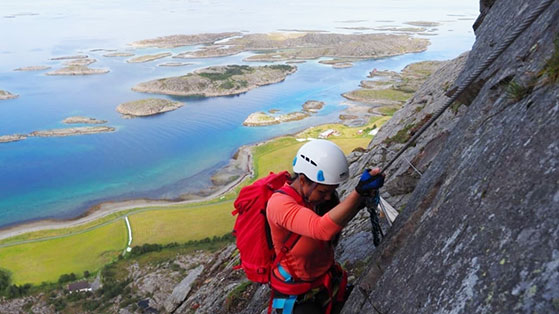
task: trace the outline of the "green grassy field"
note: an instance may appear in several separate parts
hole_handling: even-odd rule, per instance
[[[4,239],[0,240],[0,246],[7,245],[14,243],[18,243],[24,241],[31,241],[39,239],[44,239],[52,237],[57,237],[61,236],[74,234],[78,233],[83,232],[90,229],[95,228],[101,225],[115,220],[125,216],[128,212],[134,211],[134,209],[131,210],[121,211],[120,212],[111,214],[99,219],[86,224],[75,227],[67,228],[56,229],[35,231]]]
[[[126,226],[124,220],[117,220],[107,225],[81,234],[66,236],[61,238],[0,248],[0,267],[9,270],[12,274],[12,281],[16,284],[30,283],[39,284],[43,281],[56,282],[62,274],[74,273],[80,277],[86,269],[92,273],[98,270],[105,264],[111,261],[121,253],[127,242]]]
[[[413,93],[397,90],[391,89],[379,90],[363,89],[359,89],[361,90],[356,90],[349,93],[350,96],[362,99],[383,99],[395,101],[405,102]]]
[[[234,218],[231,214],[233,207],[233,200],[229,200],[213,204],[198,206],[188,206],[173,208],[162,208],[133,214],[129,216],[132,232],[133,246],[140,245],[147,243],[154,243],[165,244],[173,242],[177,242],[182,243],[191,240],[199,240],[207,237],[220,236],[232,231],[234,222]]]

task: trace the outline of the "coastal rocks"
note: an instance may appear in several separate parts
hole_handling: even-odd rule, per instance
[[[10,93],[10,92],[2,90],[0,90],[0,100],[4,100],[13,99],[18,97],[18,95]]]
[[[278,124],[284,122],[292,121],[301,120],[309,116],[309,113],[298,112],[294,112],[286,114],[282,114],[275,116],[270,115],[264,112],[256,112],[251,114],[247,118],[243,123],[243,125],[248,126],[262,126]]]
[[[183,303],[191,289],[193,284],[200,275],[204,269],[204,265],[201,265],[196,268],[190,271],[188,275],[174,288],[171,294],[164,303],[164,307],[167,312],[172,313]]]
[[[14,71],[38,71],[51,69],[51,67],[49,66],[25,66],[27,67],[22,67],[14,69]]]
[[[136,117],[149,116],[175,110],[183,106],[183,102],[179,102],[171,101],[166,99],[152,98],[148,98],[124,103],[117,106],[116,111],[124,115],[132,117]]]
[[[175,35],[160,37],[153,39],[149,39],[137,41],[130,44],[132,46],[138,48],[148,47],[165,48],[173,48],[177,47],[194,45],[209,44],[219,40],[235,36],[241,35],[243,33],[235,32],[225,32],[221,33],[207,33],[191,35]]]
[[[100,120],[93,118],[86,117],[80,116],[72,116],[74,117],[69,117],[63,120],[62,122],[66,124],[103,124],[107,122],[106,120]]]
[[[28,137],[25,135],[19,134],[16,134],[12,135],[8,135],[0,136],[0,143],[5,143],[18,141],[26,139]]]
[[[243,179],[248,175],[252,175],[252,163],[251,146],[241,146],[238,150],[234,155],[228,164],[228,165],[220,169],[214,174],[211,177],[212,184],[217,187],[221,187],[227,185],[233,184],[239,182]]]
[[[168,53],[161,53],[150,55],[144,55],[135,57],[128,60],[125,62],[132,63],[142,63],[151,61],[167,57],[172,55],[173,54],[166,52]]]
[[[140,83],[133,87],[132,90],[141,92],[185,96],[202,96],[207,97],[233,95],[243,93],[260,86],[276,83],[284,80],[286,76],[295,72],[297,67],[288,65],[273,65],[253,67],[241,65],[230,65],[226,66],[213,66],[196,71],[183,76],[166,78]]]
[[[322,109],[325,103],[321,101],[311,100],[307,100],[302,106],[304,111],[312,113],[315,113]]]
[[[115,131],[116,129],[112,127],[102,126],[97,127],[81,127],[67,128],[46,130],[38,131],[34,131],[29,134],[29,136],[44,137],[58,137],[79,135],[92,134],[111,132]]]

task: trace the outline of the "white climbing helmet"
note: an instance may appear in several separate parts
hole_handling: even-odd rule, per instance
[[[347,160],[342,150],[333,142],[326,140],[311,140],[303,145],[298,151],[293,161],[293,171],[298,174],[303,173],[307,178],[316,183],[330,185],[336,185],[345,181],[348,177],[349,170]]]

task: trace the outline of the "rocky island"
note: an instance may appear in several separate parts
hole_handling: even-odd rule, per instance
[[[51,68],[50,66],[25,66],[27,67],[22,67],[14,69],[14,71],[36,71],[47,70]]]
[[[308,100],[302,105],[303,109],[303,111],[313,113],[315,113],[322,109],[324,105],[324,102],[320,101],[312,100]]]
[[[18,141],[26,139],[28,137],[58,137],[79,135],[94,134],[100,133],[111,132],[115,131],[116,129],[112,127],[102,126],[87,126],[83,127],[63,128],[58,129],[44,130],[38,131],[34,131],[28,134],[16,134],[6,135],[0,136],[0,143],[5,143]]]
[[[148,98],[124,103],[119,105],[116,109],[116,111],[128,117],[134,117],[149,116],[178,109],[183,106],[183,102],[179,102],[171,101],[166,99],[152,98]]]
[[[155,48],[173,48],[177,47],[195,45],[206,44],[210,44],[216,41],[235,36],[243,34],[239,32],[224,32],[222,33],[206,33],[190,35],[172,35],[168,36],[160,37],[153,39],[142,40],[131,43],[130,45],[136,48],[154,47]]]
[[[61,75],[85,75],[104,74],[109,72],[111,70],[104,68],[89,68],[88,66],[79,65],[75,66],[67,66],[54,71],[48,72],[45,74],[50,76]]]
[[[430,42],[426,39],[417,38],[404,34],[344,34],[322,33],[271,33],[267,34],[250,34],[204,47],[199,50],[180,54],[174,57],[185,58],[196,58],[232,55],[244,51],[258,51],[263,52],[245,59],[247,61],[269,61],[305,60],[323,57],[364,59],[373,58],[380,58],[408,53],[425,51]]]
[[[0,143],[5,143],[19,141],[27,138],[27,136],[26,135],[18,134],[14,134],[12,135],[8,135],[0,136]]]
[[[82,127],[66,128],[36,131],[31,132],[28,136],[45,137],[56,137],[69,136],[80,135],[101,133],[108,132],[112,132],[116,130],[116,129],[112,127],[102,126],[96,127]]]
[[[107,73],[111,70],[104,68],[89,68],[88,65],[96,62],[96,59],[90,58],[86,55],[81,55],[79,56],[74,56],[54,58],[50,60],[69,60],[64,63],[64,67],[51,72],[47,72],[46,75],[54,76],[55,75],[85,75],[102,74]]]
[[[260,112],[255,112],[249,115],[242,125],[249,126],[264,126],[277,124],[285,122],[300,120],[308,117],[312,114],[318,112],[324,106],[324,102],[321,101],[311,100],[305,102],[302,106],[304,110],[297,112],[292,112],[287,114],[283,114],[275,115],[278,110],[274,109],[270,110],[270,113]]]
[[[309,113],[299,112],[294,112],[286,114],[276,115],[278,116],[271,115],[264,112],[257,112],[250,114],[247,118],[243,123],[243,125],[248,126],[264,126],[278,124],[283,122],[287,122],[292,121],[301,120],[309,116]]]
[[[124,52],[111,52],[113,53],[109,53],[102,55],[105,57],[127,57],[136,55],[134,53]]]
[[[408,22],[403,23],[405,24],[421,27],[435,27],[440,25],[441,24],[437,22],[423,21],[410,21]]]
[[[93,118],[86,117],[80,116],[74,116],[64,119],[62,122],[66,124],[103,124],[107,122],[106,120],[100,120]]]
[[[133,87],[132,90],[140,92],[184,96],[202,96],[207,97],[233,95],[243,93],[260,86],[276,83],[284,80],[286,76],[295,72],[297,67],[288,65],[277,65],[259,66],[255,67],[243,65],[228,65],[226,66],[214,66],[198,70],[183,76],[164,78],[141,83]]]
[[[88,56],[86,55],[71,55],[73,56],[68,56],[54,57],[49,60],[66,60],[77,59],[81,59],[88,58]]]
[[[80,59],[75,59],[69,60],[64,63],[67,66],[87,66],[91,64],[96,62],[98,60],[91,58],[78,58]]]
[[[163,67],[179,67],[184,66],[191,65],[194,63],[180,62],[165,62],[167,63],[158,64],[158,66]]]
[[[18,97],[18,95],[10,93],[10,92],[2,90],[0,90],[0,100],[4,100],[13,99]]]
[[[142,63],[151,61],[167,57],[172,55],[171,53],[167,52],[165,53],[161,53],[149,55],[144,55],[135,57],[128,60],[125,62],[132,63]]]

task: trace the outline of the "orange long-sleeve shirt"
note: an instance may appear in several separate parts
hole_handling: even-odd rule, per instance
[[[328,213],[322,216],[317,215],[313,210],[302,205],[304,203],[301,197],[297,194],[295,199],[291,196],[280,193],[274,193],[268,201],[266,212],[271,231],[272,241],[277,255],[291,232],[301,235],[301,237],[290,251],[286,253],[280,264],[293,276],[304,281],[311,281],[323,275],[334,264],[334,251],[330,241],[342,228],[331,219]],[[292,189],[289,185],[287,188]]]

